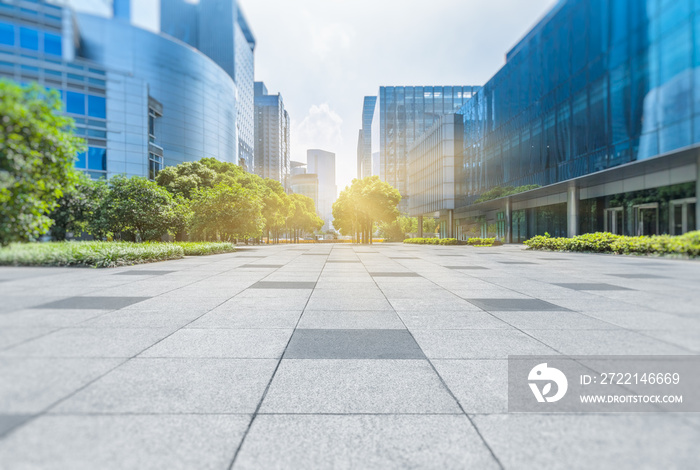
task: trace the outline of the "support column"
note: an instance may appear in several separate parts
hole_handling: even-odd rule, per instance
[[[418,234],[418,238],[422,238],[423,236],[423,216],[419,216],[417,217],[418,221],[418,228],[417,230]]]
[[[454,238],[454,217],[453,210],[449,208],[447,216],[447,238]]]
[[[510,197],[507,197],[505,201],[504,215],[505,221],[505,243],[512,243],[512,202]]]
[[[567,237],[573,237],[578,235],[579,223],[579,191],[578,187],[572,185],[567,188]]]

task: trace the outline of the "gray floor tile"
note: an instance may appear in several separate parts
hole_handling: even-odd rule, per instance
[[[127,275],[148,276],[160,276],[168,274],[175,272],[170,270],[130,270],[126,271],[122,271],[113,274],[116,275]]]
[[[283,359],[261,407],[261,413],[459,413],[459,408],[426,360],[299,360]]]
[[[444,266],[445,268],[457,270],[483,270],[488,269],[488,268],[481,266],[468,265],[466,266]]]
[[[621,274],[607,274],[610,276],[618,277],[628,279],[664,279],[667,277],[653,274],[639,273],[623,273]]]
[[[260,308],[227,308],[223,309],[216,309],[204,315],[195,321],[188,325],[188,327],[195,328],[294,328],[297,324],[302,313],[302,309],[292,310],[271,310]]]
[[[420,346],[428,358],[435,359],[502,359],[510,355],[540,355],[557,354],[553,349],[544,345],[540,342],[519,331],[502,329],[496,330],[428,330],[412,329],[411,331]]]
[[[494,316],[519,329],[550,329],[554,330],[565,329],[571,330],[592,329],[617,329],[618,327],[612,324],[580,313],[568,311],[526,311],[522,312],[514,311],[493,312]]]
[[[402,277],[400,278],[407,277],[421,277],[420,275],[414,272],[370,272],[371,277]]]
[[[292,329],[183,329],[178,331],[141,353],[139,357],[162,357],[237,358],[280,358],[292,333]]]
[[[32,307],[32,308],[49,309],[99,309],[114,310],[123,308],[149,299],[149,297],[102,297],[94,296],[92,297],[84,296],[72,297],[43,304]]]
[[[358,260],[327,260],[326,263],[354,263],[359,264],[362,262]]]
[[[455,396],[466,413],[506,413],[508,408],[508,364],[506,359],[484,359],[480,360],[432,360],[433,364],[447,386]]]
[[[0,366],[0,413],[11,414],[24,414],[39,413],[51,405],[73,393],[80,388],[120,364],[124,360],[114,359],[51,359],[1,358]]]
[[[486,311],[533,311],[556,310],[565,311],[567,309],[551,303],[537,299],[510,299],[506,298],[482,299],[471,299],[465,299],[470,303]]]
[[[234,469],[280,468],[339,468],[387,469],[398,468],[477,468],[482,469],[499,468],[465,416],[329,416],[259,415],[253,424],[239,455]]]
[[[421,359],[425,357],[413,338],[407,330],[377,329],[297,329],[294,333],[285,354],[285,359]]]
[[[250,286],[250,289],[313,289],[317,283],[314,282],[292,282],[294,281],[286,282],[260,281]]]
[[[250,421],[250,417],[246,415],[177,415],[141,416],[137,415],[115,416],[96,415],[92,416],[43,416],[24,426],[0,443],[0,460],[9,468],[26,468],[86,470],[135,469],[204,469],[227,468],[238,445]]]
[[[281,268],[285,265],[271,264],[245,264],[238,267],[247,269],[251,268],[262,269],[274,269]]]
[[[464,311],[442,310],[436,309],[432,311],[424,311],[402,310],[397,312],[408,329],[491,329],[510,328],[510,326],[488,313],[480,311]]]
[[[537,264],[537,263],[522,261],[499,261],[500,264],[513,265],[532,265]]]
[[[529,334],[563,354],[572,355],[659,355],[692,354],[689,350],[627,330],[524,330]]]
[[[566,288],[579,291],[598,291],[621,290],[632,290],[625,287],[618,286],[604,283],[560,283],[555,285]]]
[[[0,414],[0,440],[7,434],[11,432],[18,427],[29,420],[34,416],[32,415],[10,414]],[[1,457],[0,461],[2,461]]]
[[[371,311],[371,310],[361,311],[309,310],[307,309],[302,316],[297,328],[305,329],[405,329],[405,327],[396,313],[392,310]]]
[[[255,410],[270,379],[277,361],[265,359],[164,358],[139,358],[131,360],[82,390],[52,410],[58,413],[211,413],[251,413]]]
[[[548,468],[589,469],[593,461],[596,468],[625,469],[635,470],[641,468],[695,468],[698,462],[697,443],[700,439],[700,432],[682,424],[671,414],[635,413],[566,415],[556,414],[506,414],[474,416],[473,420],[483,437],[506,468],[521,468],[525,461],[528,468]]]

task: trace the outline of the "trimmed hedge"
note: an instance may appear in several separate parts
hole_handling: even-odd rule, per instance
[[[457,245],[458,243],[457,239],[453,238],[447,238],[443,239],[437,238],[411,238],[403,240],[405,244],[417,244],[440,245]]]
[[[471,237],[473,238],[469,238],[466,242],[468,245],[475,246],[493,246],[497,239],[493,238],[481,238]]]
[[[234,252],[236,249],[232,243],[224,242],[174,242],[173,244],[182,248],[185,256],[199,256],[217,254]]]
[[[696,231],[677,236],[664,235],[631,237],[602,232],[581,235],[571,238],[552,238],[547,235],[534,237],[524,242],[529,249],[555,251],[591,252],[600,253],[631,254],[680,255],[695,257],[700,256],[700,231]]]
[[[0,265],[23,266],[76,266],[109,267],[146,263],[183,258],[184,255],[203,255],[236,251],[231,243],[169,243],[151,242],[143,243],[121,242],[85,241],[77,242],[16,243],[0,249]]]

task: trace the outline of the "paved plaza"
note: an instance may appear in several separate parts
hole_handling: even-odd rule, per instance
[[[546,468],[698,468],[700,464],[700,413],[556,413],[507,413],[507,355],[700,355],[700,261],[525,251],[520,245],[488,248],[380,244],[371,246],[309,245],[246,247],[235,253],[112,269],[54,268],[0,268],[0,468],[5,469],[45,469],[410,468]]]

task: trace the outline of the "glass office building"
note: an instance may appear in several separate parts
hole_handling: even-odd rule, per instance
[[[371,148],[380,152],[380,178],[398,189],[402,195],[401,210],[406,213],[408,206],[408,151],[417,139],[443,115],[454,113],[461,108],[463,104],[469,100],[479,87],[469,86],[430,86],[410,87],[381,86],[379,92],[378,101],[373,118],[374,131],[371,140]]]
[[[151,32],[131,25],[129,18],[128,2],[114,2],[115,18],[108,18],[76,13],[72,9],[41,0],[0,0],[0,76],[23,83],[36,82],[59,91],[65,106],[64,111],[76,121],[76,133],[87,140],[88,150],[77,158],[76,165],[94,177],[107,177],[118,174],[153,178],[162,167],[209,157],[238,164],[242,154],[239,136],[250,132],[248,148],[253,149],[252,112],[249,125],[238,121],[241,93],[230,74],[205,54],[170,36]],[[252,80],[252,70],[246,73]]]
[[[562,0],[507,54],[505,66],[462,107],[464,130],[463,164],[459,168],[458,233],[471,231],[475,224],[483,227],[497,223],[500,236],[517,242],[537,234],[567,235],[603,230],[627,234],[680,233],[697,228],[698,150],[700,131],[700,0]],[[495,187],[537,185],[543,187],[507,198],[475,204],[480,196]]]
[[[374,115],[377,100],[377,96],[365,96],[363,101],[362,118],[362,127],[359,134],[358,141],[358,159],[357,164],[358,168],[357,178],[363,178],[372,175],[372,145],[371,141],[372,121]]]
[[[264,178],[270,178],[280,182],[288,191],[289,187],[290,163],[290,121],[288,113],[285,109],[281,94],[269,94],[264,82],[255,82],[255,173]]]

